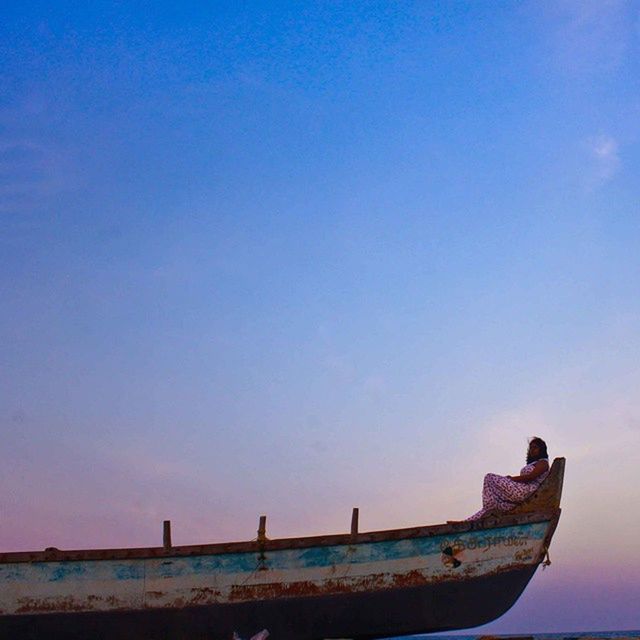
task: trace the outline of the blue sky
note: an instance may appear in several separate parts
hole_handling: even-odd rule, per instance
[[[253,537],[258,514],[268,512],[272,536],[343,530],[355,505],[365,528],[387,528],[463,517],[477,509],[483,472],[518,470],[528,435],[546,436],[552,453],[569,458],[563,518],[552,553],[553,563],[493,632],[639,627],[637,574],[640,564],[637,464],[640,440],[639,363],[640,8],[636,1],[577,2],[149,3],[4,3],[0,28],[0,327],[3,514],[0,542],[6,549],[156,544],[162,519],[172,518],[176,543]],[[593,586],[606,578],[612,598],[604,604]],[[533,629],[530,611],[548,611]]]

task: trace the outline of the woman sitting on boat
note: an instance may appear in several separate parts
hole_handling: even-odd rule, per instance
[[[482,496],[483,504],[482,509],[466,520],[475,520],[501,512],[505,512],[510,510],[534,493],[549,473],[549,463],[546,443],[540,437],[535,437],[530,440],[526,459],[527,465],[521,469],[519,476],[502,476],[490,473],[485,476]]]

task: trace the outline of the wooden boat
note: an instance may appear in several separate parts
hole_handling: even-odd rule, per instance
[[[372,532],[358,532],[356,522],[350,534],[268,540],[262,527],[257,541],[174,547],[166,539],[164,547],[128,549],[1,553],[0,558],[0,638],[4,640],[205,640],[230,640],[234,631],[246,638],[266,627],[274,640],[319,640],[325,638],[364,639],[467,628],[489,622],[506,612],[515,602],[546,555],[560,515],[560,502],[565,460],[558,457],[537,493],[509,512],[476,521]]]

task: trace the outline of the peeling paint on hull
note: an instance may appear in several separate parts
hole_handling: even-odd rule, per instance
[[[23,563],[14,565],[0,564],[0,583],[4,586],[0,598],[0,613],[8,615],[171,608],[180,608],[201,605],[379,591],[446,581],[458,581],[504,571],[533,563],[541,556],[549,522],[539,522],[511,526],[498,529],[461,532],[455,535],[426,536],[369,543],[333,545],[296,549],[146,559]]]

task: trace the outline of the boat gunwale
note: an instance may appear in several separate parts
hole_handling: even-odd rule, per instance
[[[560,507],[532,512],[516,514],[505,513],[478,520],[365,532],[354,534],[348,533],[258,540],[161,547],[117,548],[66,550],[51,548],[41,551],[21,551],[0,553],[0,564],[43,562],[89,561],[112,560],[145,559],[229,554],[234,553],[258,553],[268,551],[371,543],[436,536],[497,529],[520,525],[550,521],[556,524],[561,512]]]

